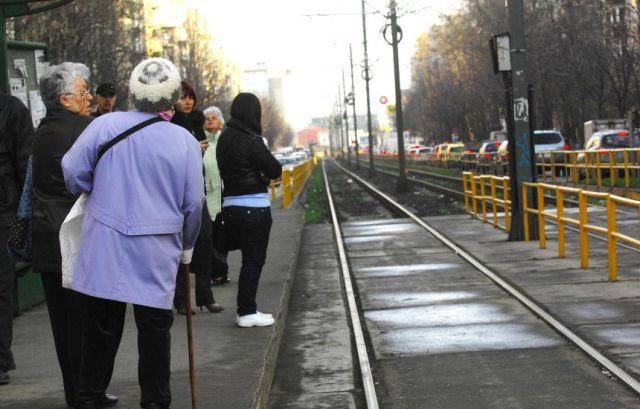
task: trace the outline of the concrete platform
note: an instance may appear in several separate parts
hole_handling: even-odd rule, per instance
[[[306,225],[302,246],[303,256],[295,277],[288,316],[269,405],[269,409],[304,409],[309,408],[326,409],[353,409],[363,407],[352,356],[351,333],[347,316],[347,309],[343,300],[340,269],[335,261],[337,251],[333,241],[332,225]],[[323,268],[301,267],[308,260],[312,260]]]
[[[227,308],[221,313],[198,312],[193,319],[196,354],[196,371],[199,408],[237,409],[262,408],[266,407],[281,338],[303,227],[302,211],[298,209],[283,210],[276,206],[273,210],[274,221],[266,264],[263,270],[258,295],[258,306],[263,311],[273,313],[277,318],[276,326],[266,328],[241,329],[235,326],[235,302],[240,261],[239,252],[230,253],[230,284],[220,287],[213,287],[216,300]],[[61,377],[56,358],[46,306],[38,306],[15,320],[13,349],[18,368],[10,373],[13,382],[9,385],[0,387],[0,407],[4,409],[65,409]],[[108,392],[121,397],[116,409],[139,408],[139,392],[137,376],[137,334],[132,312],[129,308],[122,342],[116,360],[115,371]],[[190,407],[186,326],[185,317],[176,315],[172,333],[172,380],[173,408],[181,409]]]

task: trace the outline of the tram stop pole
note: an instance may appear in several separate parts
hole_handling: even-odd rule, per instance
[[[524,9],[523,0],[507,0],[508,23],[510,40],[509,51],[511,63],[511,93],[511,101],[506,101],[510,106],[511,116],[509,120],[511,126],[510,139],[510,160],[515,160],[515,166],[511,166],[510,171],[515,173],[510,174],[512,210],[512,222],[509,241],[520,241],[524,239],[522,191],[522,182],[533,182],[536,170],[532,149],[530,125],[531,116],[525,57],[526,53],[524,29]],[[533,193],[530,189],[528,196],[529,204],[533,203]],[[536,226],[534,215],[530,215],[530,226]]]

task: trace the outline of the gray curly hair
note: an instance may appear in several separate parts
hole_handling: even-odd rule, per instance
[[[83,78],[88,84],[90,77],[90,71],[88,67],[81,63],[67,62],[60,63],[62,64],[49,66],[42,76],[39,84],[41,96],[44,104],[47,109],[54,108],[60,106],[59,97],[73,92],[74,83],[78,77]]]
[[[211,114],[212,114],[218,118],[218,119],[223,126],[225,122],[224,117],[221,110],[216,106],[211,106],[209,107],[202,112],[205,116],[205,117]]]

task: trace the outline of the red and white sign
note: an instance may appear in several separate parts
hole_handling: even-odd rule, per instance
[[[388,103],[388,98],[385,96],[381,96],[380,99],[380,103],[384,105]]]

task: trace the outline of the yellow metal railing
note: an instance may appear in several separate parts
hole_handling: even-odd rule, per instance
[[[294,168],[283,169],[281,179],[282,201],[282,207],[287,208],[290,206],[294,199],[301,191],[317,163],[315,155],[314,157],[293,167]],[[275,194],[275,190],[272,187],[272,198]],[[272,181],[271,185],[274,186],[274,182]]]
[[[624,189],[629,190],[631,186],[631,181],[638,178],[640,174],[640,149],[610,149],[608,150],[586,151],[559,151],[537,154],[537,165],[541,172],[539,172],[541,180],[550,180],[554,183],[560,180],[577,184],[584,178],[584,184],[591,185],[595,184],[600,190],[605,185],[604,180],[608,175],[610,187],[616,187],[618,180],[624,180]]]
[[[632,188],[639,189],[632,183],[640,178],[640,148],[615,149],[592,151],[562,151],[541,152],[536,154],[536,167],[538,171],[538,177],[540,181],[553,183],[594,185],[601,189],[605,187],[615,187],[619,185],[630,195]],[[472,171],[477,174],[490,174],[502,176],[508,174],[508,154],[495,152],[487,153],[420,153],[407,156],[407,168],[424,166],[457,169],[464,171]],[[393,162],[398,155],[379,155],[377,160],[384,162]]]
[[[640,247],[640,240],[629,235],[625,235],[617,230],[616,215],[616,208],[620,205],[636,207],[640,220],[640,201],[625,198],[607,193],[587,191],[586,190],[542,183],[534,183],[524,182],[522,196],[524,213],[523,217],[525,240],[529,241],[530,236],[529,232],[530,228],[528,214],[537,214],[538,223],[540,248],[546,248],[546,235],[545,230],[546,218],[556,222],[558,229],[558,254],[560,258],[565,258],[565,225],[572,225],[578,228],[579,234],[580,262],[581,268],[589,268],[589,254],[588,233],[595,233],[605,235],[608,243],[608,273],[610,281],[617,281],[617,245],[618,241]],[[599,226],[589,223],[588,210],[588,199],[606,199],[606,212],[607,216],[606,227]],[[565,194],[572,194],[578,197],[579,210],[577,219],[567,217],[564,210]],[[545,210],[545,192],[555,192],[556,213]],[[537,208],[530,207],[528,201],[529,189],[535,189],[537,198]]]
[[[504,227],[506,231],[510,231],[510,209],[511,203],[510,198],[509,178],[490,175],[476,175],[472,172],[463,172],[462,179],[466,211],[474,217],[481,219],[484,223],[488,223],[487,210],[488,206],[491,205],[492,215],[492,224],[497,227],[499,226],[498,219],[498,208],[502,208],[504,212]],[[481,214],[478,213],[478,206],[480,203]]]

